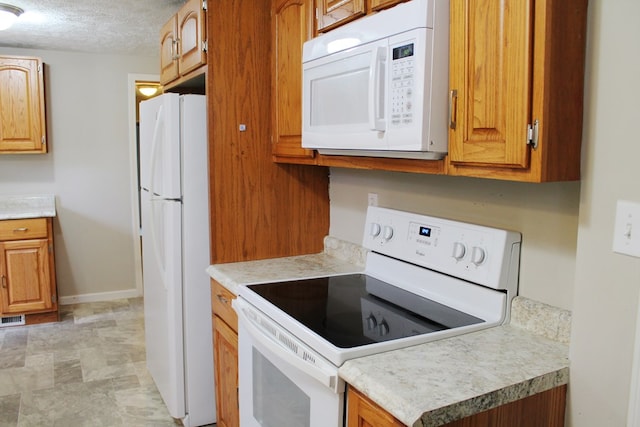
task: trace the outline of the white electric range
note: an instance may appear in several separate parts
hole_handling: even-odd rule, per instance
[[[509,317],[510,301],[517,293],[521,235],[515,232],[378,207],[368,207],[363,244],[369,251],[364,272],[360,274],[342,274],[266,283],[255,283],[240,287],[234,306],[239,318],[240,415],[242,427],[263,427],[287,425],[317,427],[344,426],[344,383],[338,376],[338,369],[346,360],[410,346],[503,324]]]

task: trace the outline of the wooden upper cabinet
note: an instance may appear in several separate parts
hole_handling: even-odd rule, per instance
[[[188,0],[176,14],[163,25],[160,34],[160,84],[167,85],[181,77],[187,76],[195,70],[206,64],[207,37],[206,32],[206,1],[200,0]]]
[[[0,56],[0,153],[8,154],[17,153],[43,153],[47,152],[45,113],[44,77],[43,62],[38,58],[28,57]]]
[[[370,13],[394,6],[407,0],[316,0],[317,32],[325,32]]]
[[[327,31],[362,16],[366,14],[365,4],[364,0],[316,0],[317,31],[322,32]]]
[[[367,11],[376,11],[394,6],[398,4],[409,0],[369,0],[367,9],[369,10]]]
[[[288,163],[311,163],[315,151],[301,148],[302,118],[302,47],[304,42],[312,37],[313,27],[313,0],[274,0],[272,18],[272,39],[273,43],[272,64],[273,121],[272,132],[273,153],[275,158],[282,157],[287,158]]]
[[[173,16],[170,20],[165,23],[161,29],[160,38],[160,83],[165,84],[179,77],[178,66],[177,39],[177,16]]]
[[[535,2],[528,0],[451,0],[450,61],[451,118],[449,140],[449,174],[536,182],[579,179],[587,1],[546,0]]]
[[[179,11],[177,15],[177,26],[179,38],[179,53],[178,66],[180,73],[184,75],[206,63],[206,38],[205,11],[202,0],[189,0]]]

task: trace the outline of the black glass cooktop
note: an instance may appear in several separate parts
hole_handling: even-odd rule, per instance
[[[363,274],[354,274],[283,282],[249,285],[250,289],[337,347],[348,348],[410,336],[423,334],[483,322],[483,320],[414,294]]]

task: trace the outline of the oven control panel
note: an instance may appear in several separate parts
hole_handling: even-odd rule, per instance
[[[363,246],[372,251],[440,272],[497,289],[506,289],[506,282],[517,280],[521,237],[520,233],[511,231],[435,217],[378,207],[370,206],[367,213],[363,242]]]

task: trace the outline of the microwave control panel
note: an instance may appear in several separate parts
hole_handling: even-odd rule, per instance
[[[414,108],[413,99],[415,88],[415,59],[414,55],[415,43],[411,42],[406,44],[392,48],[391,69],[391,125],[395,127],[402,126],[411,126],[413,123],[413,112]]]

